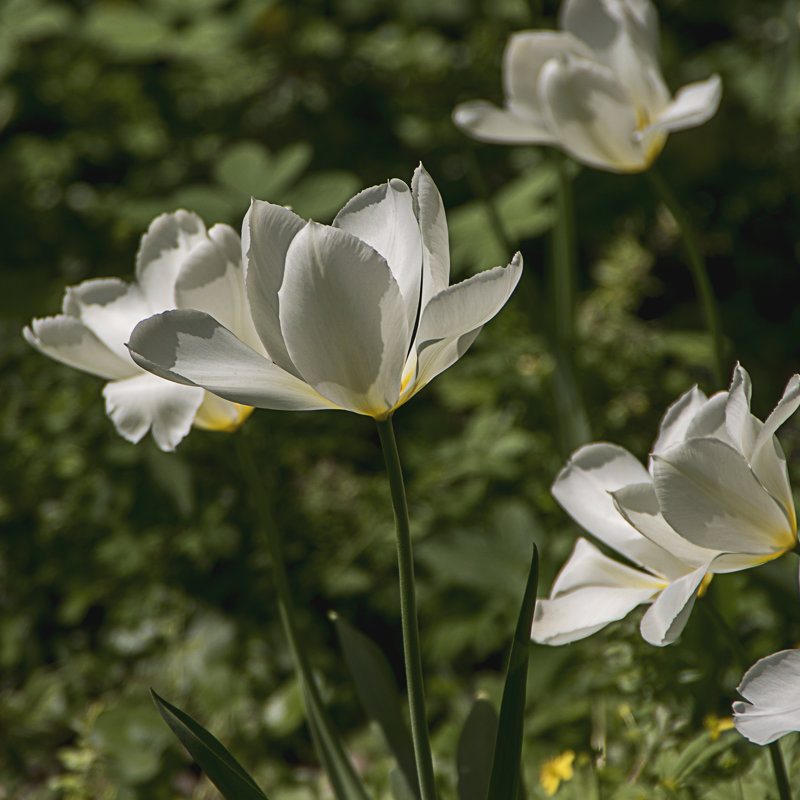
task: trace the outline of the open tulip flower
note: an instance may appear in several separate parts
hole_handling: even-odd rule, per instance
[[[745,700],[733,702],[734,725],[741,735],[758,745],[766,745],[791,732],[800,731],[800,650],[793,649],[777,652],[758,661],[745,673],[737,690]]]
[[[665,412],[647,469],[623,448],[607,443],[588,444],[575,452],[554,483],[552,493],[579,525],[645,571],[619,564],[582,538],[553,584],[550,597],[538,602],[532,633],[534,640],[557,645],[582,638],[621,618],[641,603],[653,602],[641,620],[642,636],[656,646],[671,643],[680,633],[708,573],[733,571],[759,565],[793,548],[797,539],[795,514],[784,458],[774,432],[800,406],[800,376],[793,376],[775,410],[763,423],[750,413],[750,378],[737,364],[730,389],[708,398],[695,387],[682,396]]]
[[[88,280],[67,289],[60,315],[36,319],[22,332],[30,344],[58,361],[108,380],[103,390],[107,412],[122,437],[137,443],[150,429],[159,448],[172,451],[193,426],[207,429],[234,430],[253,409],[234,404],[199,389],[175,385],[140,369],[132,360],[125,344],[136,324],[160,310],[185,306],[206,308],[250,339],[255,337],[243,297],[240,237],[229,225],[215,225],[208,232],[199,216],[182,210],[156,218],[142,238],[136,261],[136,280],[130,284],[114,278]]]
[[[285,207],[253,200],[243,224],[242,244],[247,298],[259,341],[245,341],[213,314],[198,310],[168,311],[139,324],[131,336],[130,349],[134,359],[146,369],[171,380],[205,388],[229,400],[265,408],[302,410],[343,409],[383,420],[465,352],[484,324],[502,308],[521,277],[521,258],[518,253],[508,267],[491,269],[449,287],[449,252],[446,219],[438,189],[421,165],[414,174],[411,188],[398,179],[363,191],[344,205],[331,226],[307,222]]]
[[[504,52],[503,67],[505,107],[501,109],[483,100],[460,104],[454,111],[454,123],[470,136],[488,142],[511,144],[545,144],[557,146],[581,163],[610,172],[637,172],[647,169],[664,147],[668,133],[701,125],[715,114],[721,97],[721,82],[718,76],[684,86],[673,99],[662,77],[658,61],[658,17],[650,0],[565,0],[560,13],[560,31],[523,31],[512,35]]]

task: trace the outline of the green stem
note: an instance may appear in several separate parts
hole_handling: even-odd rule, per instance
[[[587,415],[580,394],[575,376],[573,354],[575,344],[574,327],[574,315],[576,275],[574,210],[571,179],[568,173],[566,158],[559,153],[554,153],[553,158],[557,167],[558,187],[556,195],[557,217],[552,234],[552,250],[550,284],[552,312],[554,316],[553,327],[553,348],[556,361],[554,384],[557,412],[561,434],[563,455],[569,455],[578,447],[592,438]]]
[[[281,623],[290,648],[302,690],[312,737],[337,797],[341,800],[359,799],[368,800],[359,776],[355,772],[327,713],[304,650],[299,640],[291,591],[284,561],[279,531],[274,521],[268,499],[268,491],[259,478],[258,466],[244,432],[240,431],[233,435],[242,474],[257,515],[259,528],[267,544],[270,558]]]
[[[774,772],[780,800],[792,800],[792,795],[790,789],[788,775],[780,746],[779,741],[773,741],[768,745]]]
[[[412,737],[418,776],[421,800],[435,800],[436,794],[431,751],[428,734],[424,697],[424,691],[415,595],[414,567],[408,510],[402,470],[391,418],[376,421],[387,472],[395,517],[404,657]]]
[[[717,388],[725,388],[724,378],[726,374],[724,349],[719,312],[705,262],[700,252],[694,235],[685,213],[677,197],[657,170],[652,165],[645,173],[655,193],[671,213],[681,233],[696,291],[703,308],[709,335],[712,341],[712,370]]]

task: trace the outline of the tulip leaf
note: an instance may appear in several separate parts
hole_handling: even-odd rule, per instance
[[[535,606],[538,581],[538,550],[534,544],[530,570],[512,643],[502,699],[489,788],[488,800],[505,800],[518,797],[520,788],[520,768],[530,643],[530,636]]]
[[[211,734],[184,712],[167,702],[151,689],[151,694],[159,712],[165,721],[189,752],[196,762],[227,800],[267,800],[266,796],[244,769],[224,746]]]
[[[331,219],[339,210],[361,187],[360,179],[353,173],[345,170],[326,170],[307,175],[283,195],[282,202],[290,206],[300,216],[321,221]]]
[[[394,768],[389,775],[389,779],[390,789],[393,800],[417,800],[418,794],[410,788],[408,780],[402,771],[398,768]]]
[[[353,676],[358,697],[368,715],[380,728],[409,787],[417,787],[417,777],[412,740],[403,716],[401,700],[389,662],[375,643],[336,614],[331,614],[348,667]],[[412,796],[416,796],[416,792],[412,790]]]
[[[479,697],[475,701],[465,722],[460,735],[456,752],[458,781],[458,800],[486,800],[488,791],[498,724],[498,715],[492,703],[488,699]]]
[[[275,155],[270,173],[267,193],[264,197],[275,202],[295,183],[311,161],[313,154],[313,149],[308,142],[296,142],[283,148]]]

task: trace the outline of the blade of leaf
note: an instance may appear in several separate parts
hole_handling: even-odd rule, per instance
[[[458,800],[486,800],[488,791],[498,724],[498,715],[493,705],[488,699],[479,697],[475,701],[465,722],[459,738],[456,755],[458,780]]]
[[[538,583],[538,550],[534,544],[530,570],[512,643],[502,700],[488,796],[488,800],[505,800],[518,797],[520,785],[520,769],[526,690],[530,645],[530,637]]]
[[[210,733],[184,712],[167,702],[151,689],[151,694],[158,710],[162,717],[207,776],[227,800],[267,800],[266,796],[229,751]]]
[[[418,795],[410,788],[408,781],[403,772],[398,768],[393,768],[389,775],[389,779],[390,789],[393,800],[416,800]]]
[[[331,618],[335,626],[347,665],[354,679],[357,694],[368,716],[378,724],[395,759],[406,780],[408,787],[413,787],[413,796],[418,796],[416,788],[418,784],[412,740],[403,716],[401,699],[389,662],[375,643],[333,612]]]

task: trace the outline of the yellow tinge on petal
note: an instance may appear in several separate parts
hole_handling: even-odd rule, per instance
[[[697,597],[703,597],[706,593],[711,582],[713,578],[713,573],[709,572],[703,578],[698,589]]]
[[[193,423],[196,428],[219,431],[231,433],[237,430],[253,411],[254,407],[223,400],[207,392],[197,412]]]
[[[575,759],[575,754],[573,750],[568,750],[563,753],[553,758],[546,761],[541,767],[539,777],[540,784],[548,796],[553,796],[556,792],[562,782],[570,780],[574,775],[573,763]]]

